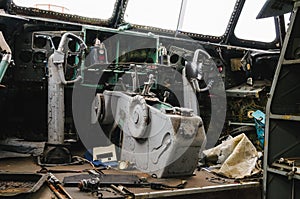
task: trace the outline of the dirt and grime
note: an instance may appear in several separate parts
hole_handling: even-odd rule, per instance
[[[35,184],[35,182],[30,182],[12,181],[0,181],[0,194],[7,193],[20,193],[29,191]]]

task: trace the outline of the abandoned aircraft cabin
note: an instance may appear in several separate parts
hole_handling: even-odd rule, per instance
[[[300,199],[300,0],[217,0],[204,1],[194,0],[63,0],[0,0],[0,198],[35,199],[134,199],[158,198],[253,199]]]

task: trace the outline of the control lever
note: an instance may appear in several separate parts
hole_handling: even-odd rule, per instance
[[[139,82],[136,66],[133,64],[129,65],[132,67],[134,67],[134,73],[131,73],[132,81],[132,88],[133,92],[137,92],[136,91],[139,87]]]
[[[166,91],[164,93],[164,97],[163,102],[165,103],[168,98],[169,98],[170,92]]]
[[[86,46],[82,39],[73,33],[67,32],[62,37],[58,49],[49,57],[48,62],[48,71],[49,75],[48,80],[48,141],[45,147],[42,160],[43,160],[43,163],[50,164],[61,164],[70,163],[72,160],[71,154],[69,150],[64,143],[64,127],[65,123],[64,88],[66,84],[74,83],[78,81],[83,78],[79,75],[73,80],[68,81],[65,79],[64,68],[66,50],[64,49],[68,42],[68,37],[72,37],[78,39],[80,43],[80,49],[82,50],[86,48]]]
[[[142,92],[142,95],[150,95],[150,91],[155,81],[154,79],[154,75],[152,73],[151,75],[150,73],[148,82],[145,82],[144,84],[144,88]]]
[[[76,78],[76,79],[70,81],[66,81],[64,73],[64,69],[63,64],[65,61],[65,51],[64,46],[66,45],[68,41],[68,37],[70,37],[71,36],[76,38],[80,43],[80,50],[83,50],[87,48],[86,44],[84,42],[81,38],[74,34],[70,32],[67,32],[62,36],[58,49],[54,51],[53,58],[53,64],[55,64],[57,65],[58,73],[59,76],[62,84],[65,84],[63,85],[74,83],[79,81],[79,80],[83,78],[79,75]]]

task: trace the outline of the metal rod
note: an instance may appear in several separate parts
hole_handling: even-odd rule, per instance
[[[59,184],[57,185],[62,192],[66,195],[68,199],[73,199],[71,195],[67,192],[61,184]]]
[[[63,194],[60,194],[58,190],[47,180],[47,183],[49,187],[53,192],[58,199],[63,199],[65,198],[61,195]]]
[[[255,123],[247,123],[233,122],[229,121],[228,124],[229,126],[233,125],[242,126],[255,126]]]
[[[176,29],[175,36],[176,38],[179,32],[179,29],[183,28],[182,27],[182,25],[184,21],[184,17],[186,8],[187,0],[182,0],[181,5],[180,11],[178,19],[177,27]]]

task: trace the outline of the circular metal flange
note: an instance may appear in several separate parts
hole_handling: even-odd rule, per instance
[[[92,124],[96,124],[97,122],[102,120],[103,119],[104,111],[104,99],[102,94],[96,94],[96,95],[92,103],[91,110],[91,122]]]
[[[145,138],[145,134],[149,119],[148,113],[149,111],[147,104],[145,100],[142,96],[138,95],[137,95],[133,97],[129,103],[128,127],[131,134],[134,138]]]

